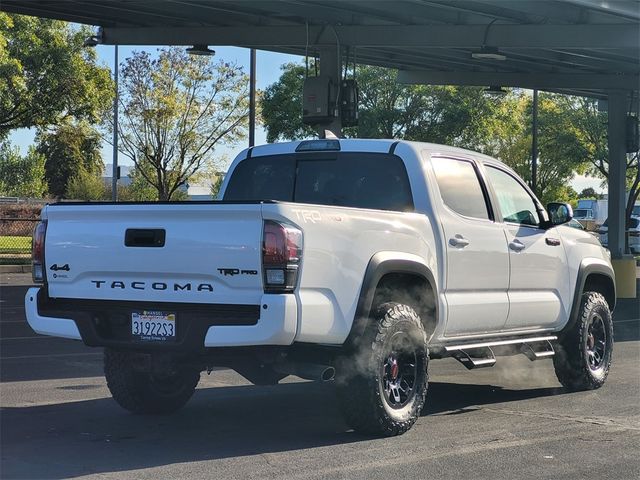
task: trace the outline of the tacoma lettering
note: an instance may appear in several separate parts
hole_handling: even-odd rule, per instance
[[[151,289],[159,291],[172,290],[176,292],[183,291],[214,292],[213,285],[207,283],[193,284],[189,282],[184,284],[176,283],[170,284],[163,282],[154,282],[149,285],[145,282],[139,281],[135,281],[128,283],[121,281],[114,281],[109,284],[111,289],[119,289],[123,290],[127,289],[142,290]],[[97,289],[103,288],[103,285],[107,284],[107,281],[101,280],[91,280],[91,283],[94,284]]]

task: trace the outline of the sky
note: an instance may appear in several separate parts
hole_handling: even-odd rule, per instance
[[[277,81],[280,76],[282,65],[291,62],[301,62],[303,57],[262,51],[257,51],[256,60],[256,81],[258,90],[263,89]],[[220,47],[210,46],[216,53],[215,58],[237,63],[248,73],[249,69],[249,49],[236,47]],[[35,129],[21,129],[11,135],[12,144],[19,146],[24,155],[33,142],[35,133]],[[601,180],[595,178],[578,175],[571,181],[571,185],[578,193],[586,187],[591,187],[602,193]],[[113,72],[114,62],[114,46],[98,45],[96,51],[99,63],[108,66]],[[247,146],[245,143],[227,146],[222,146],[216,150],[221,157],[225,157],[225,169],[239,152]],[[147,51],[154,54],[161,47],[119,46],[119,63],[121,63],[135,51]],[[102,150],[104,164],[112,164],[113,151],[110,145],[104,142]],[[266,134],[261,125],[256,126],[256,145],[266,143]],[[122,165],[131,165],[132,163],[127,157],[120,153],[118,157],[118,163]]]

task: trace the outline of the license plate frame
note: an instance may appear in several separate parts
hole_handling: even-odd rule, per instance
[[[177,314],[174,312],[170,312],[154,310],[143,310],[141,311],[135,311],[131,312],[131,336],[135,341],[145,343],[156,343],[175,342],[177,338]]]

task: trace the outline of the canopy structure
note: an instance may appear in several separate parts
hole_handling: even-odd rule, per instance
[[[516,86],[605,98],[609,89],[637,90],[640,83],[640,3],[636,0],[404,0],[386,1],[330,0],[244,0],[240,1],[192,0],[26,0],[2,0],[0,10],[59,19],[103,27],[102,43],[111,44],[148,45],[187,45],[200,44],[241,46],[303,55],[308,51],[314,54],[323,47],[340,45],[354,48],[358,62],[409,70],[403,77],[407,82]],[[483,58],[482,52],[496,55]]]
[[[243,0],[90,0],[1,0],[0,10],[93,25],[101,27],[97,40],[104,44],[155,45],[221,45],[240,46],[286,53],[319,55],[323,74],[339,79],[341,62],[349,55],[361,63],[401,69],[400,80],[407,83],[501,86],[515,86],[605,99],[609,100],[610,201],[609,242],[614,259],[624,253],[625,127],[627,113],[638,111],[638,91],[640,87],[640,2],[636,0]],[[339,119],[329,127],[340,128]]]

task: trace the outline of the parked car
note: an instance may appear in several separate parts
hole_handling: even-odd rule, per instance
[[[628,221],[625,233],[627,236],[630,251],[635,254],[640,254],[640,216],[631,216]],[[608,247],[608,218],[598,230],[599,238],[601,243],[604,247]]]
[[[401,435],[416,422],[426,398],[429,361],[451,356],[470,369],[494,366],[497,356],[523,354],[531,360],[552,359],[558,380],[570,391],[601,388],[608,376],[613,346],[612,311],[615,305],[615,279],[608,252],[589,233],[559,226],[571,220],[571,205],[553,202],[545,209],[523,180],[502,162],[478,153],[441,145],[388,140],[352,140],[310,140],[260,146],[243,151],[231,165],[217,202],[111,203],[60,203],[46,206],[34,234],[33,273],[38,286],[28,290],[25,301],[28,322],[37,333],[80,340],[93,347],[103,347],[107,385],[119,405],[135,413],[169,413],[182,407],[193,394],[201,373],[219,365],[232,368],[255,384],[273,384],[290,374],[309,379],[334,380],[345,418],[355,430],[380,435]]]

